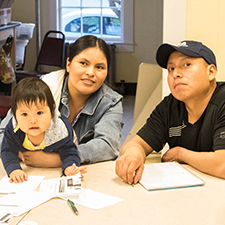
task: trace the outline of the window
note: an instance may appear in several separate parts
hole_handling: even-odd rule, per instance
[[[67,42],[72,42],[79,37],[83,35],[91,34],[104,39],[105,41],[110,42],[117,43],[117,50],[133,51],[133,0],[58,0],[58,25],[59,29],[65,34]]]
[[[123,10],[121,3],[123,3],[123,0],[69,0],[60,0],[60,30],[65,33],[67,40],[73,40],[83,35],[92,34],[110,41],[123,41],[123,35],[121,32],[121,9]]]

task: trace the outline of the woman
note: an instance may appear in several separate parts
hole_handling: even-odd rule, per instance
[[[122,96],[107,86],[104,82],[106,78],[110,62],[110,51],[107,44],[102,39],[89,35],[80,38],[71,45],[69,56],[66,63],[66,70],[55,71],[43,76],[42,79],[48,84],[51,89],[56,102],[56,105],[61,113],[66,116],[73,127],[74,131],[75,142],[77,146],[82,163],[84,164],[115,159],[119,155],[121,133],[123,124],[122,121]],[[57,167],[61,166],[61,161],[58,153],[44,153],[40,151],[21,153],[20,158],[28,165],[43,167]],[[42,154],[46,154],[44,158]]]

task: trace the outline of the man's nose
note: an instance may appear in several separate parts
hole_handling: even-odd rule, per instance
[[[182,74],[180,69],[176,68],[176,70],[175,68],[173,74],[174,78],[182,77]]]

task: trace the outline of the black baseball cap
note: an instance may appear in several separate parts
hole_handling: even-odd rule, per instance
[[[209,65],[214,64],[216,67],[216,58],[213,52],[206,46],[201,43],[202,42],[184,40],[184,41],[181,42],[176,46],[169,44],[166,43],[161,45],[158,49],[156,55],[156,60],[159,66],[160,66],[166,69],[167,68],[167,64],[170,54],[175,51],[178,51],[185,55],[192,57],[194,57],[203,58]]]

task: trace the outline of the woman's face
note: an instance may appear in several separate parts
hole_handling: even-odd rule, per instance
[[[75,94],[81,96],[83,95],[88,96],[90,95],[99,89],[102,85],[107,75],[108,68],[107,64],[107,60],[102,50],[97,47],[91,47],[86,49],[79,54],[75,56],[71,62],[67,59],[67,71],[69,74],[68,82],[68,86],[70,94]]]

